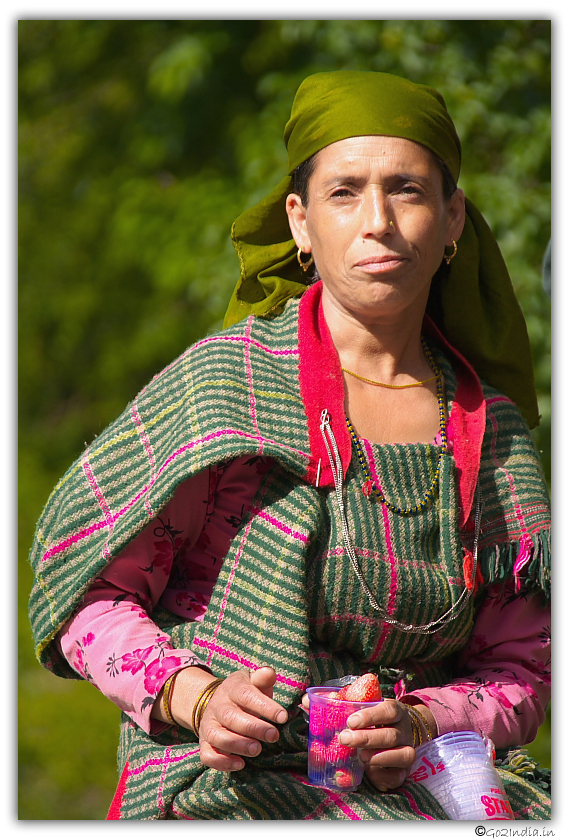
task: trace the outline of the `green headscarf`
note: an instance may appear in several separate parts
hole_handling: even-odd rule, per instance
[[[307,281],[297,261],[297,248],[291,235],[285,205],[286,196],[293,191],[291,175],[297,166],[328,145],[352,136],[383,135],[402,137],[423,144],[444,161],[457,182],[461,163],[461,144],[443,98],[436,90],[390,74],[365,71],[337,71],[310,75],[299,87],[284,134],[288,155],[288,174],[266,198],[238,218],[232,227],[232,238],[240,260],[241,276],[231,299],[224,323],[226,327],[252,313],[259,316],[278,310],[289,298],[299,295],[306,289]],[[530,346],[525,321],[499,247],[488,225],[472,202],[467,201],[467,218],[456,256],[448,267],[444,262],[433,279],[427,311],[451,344],[464,355],[483,379],[516,402],[530,427],[537,425],[539,419]]]

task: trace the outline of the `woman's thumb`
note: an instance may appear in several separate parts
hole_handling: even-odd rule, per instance
[[[251,672],[250,677],[251,684],[257,688],[268,697],[272,698],[273,694],[273,687],[276,681],[276,672],[271,666],[263,666]]]

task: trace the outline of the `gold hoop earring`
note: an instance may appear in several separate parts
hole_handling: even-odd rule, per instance
[[[314,258],[311,252],[310,256],[309,254],[309,259],[307,261],[303,261],[301,254],[305,253],[299,248],[297,252],[297,259],[300,266],[305,273],[307,272],[314,262]]]
[[[390,220],[389,225],[390,227],[395,228],[395,225],[393,220]]]
[[[446,255],[444,252],[444,258],[447,264],[448,265],[449,265],[456,255],[458,250],[458,248],[457,244],[455,240],[452,240],[453,246],[453,253],[450,255]]]

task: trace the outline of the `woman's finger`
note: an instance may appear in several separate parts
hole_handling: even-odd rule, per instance
[[[279,737],[279,731],[264,720],[247,715],[240,709],[233,706],[224,706],[214,713],[204,715],[200,727],[200,739],[205,740],[221,751],[252,757],[258,755],[261,750],[261,743],[275,743]]]
[[[387,700],[368,709],[362,710],[350,716],[347,721],[347,728],[340,733],[339,738],[340,742],[346,745],[374,751],[379,750],[388,750],[414,744],[414,736],[408,710],[406,706],[394,700]]]
[[[407,771],[396,768],[382,768],[367,766],[365,769],[365,774],[374,786],[381,791],[387,791],[398,787],[403,784],[407,776]]]
[[[414,761],[416,756],[415,749],[410,746],[405,746],[400,748],[377,751],[364,749],[359,752],[360,757],[366,766],[387,768],[390,767],[406,769],[410,768]]]
[[[269,692],[275,680],[271,683],[268,675],[255,672],[251,675],[246,671],[240,671],[230,675],[222,685],[229,700],[250,714],[281,725],[286,722],[288,718],[286,710],[270,696],[263,691]],[[274,670],[263,668],[264,672]],[[261,684],[261,689],[256,683]],[[216,694],[221,690],[217,689]]]
[[[226,772],[233,772],[241,770],[245,765],[244,761],[240,756],[228,754],[218,750],[206,741],[200,741],[200,759],[204,765],[219,770]]]
[[[260,752],[262,747],[260,741],[256,739],[247,739],[219,726],[213,725],[205,725],[200,727],[200,744],[208,743],[215,750],[228,755],[241,756],[245,758],[251,758],[257,756]]]
[[[275,670],[269,666],[262,666],[257,669],[250,672],[250,683],[260,690],[263,694],[271,699],[273,698],[273,687],[276,681],[277,676]]]
[[[397,701],[389,698],[371,707],[359,710],[348,717],[347,722],[348,729],[358,729],[381,726],[394,726],[407,716],[407,711],[405,706]]]
[[[378,750],[390,750],[395,748],[413,745],[414,741],[413,733],[409,721],[405,720],[394,726],[385,726],[367,729],[344,729],[339,733],[339,742],[344,745],[361,749]]]

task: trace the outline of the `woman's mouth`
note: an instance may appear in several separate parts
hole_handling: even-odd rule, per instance
[[[404,258],[398,255],[383,255],[381,256],[371,256],[359,261],[355,267],[362,269],[367,272],[372,273],[378,273],[392,270],[402,265],[404,261]]]

